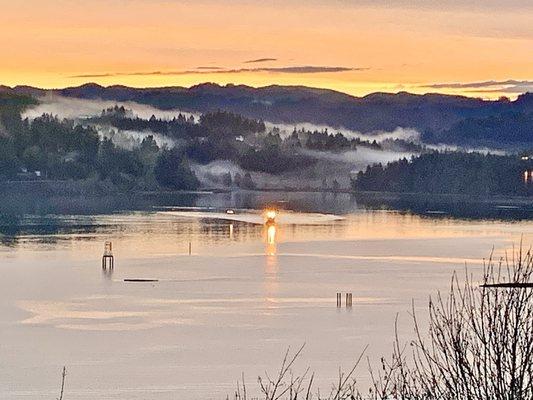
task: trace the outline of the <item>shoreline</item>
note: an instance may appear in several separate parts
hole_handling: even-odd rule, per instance
[[[225,194],[254,192],[261,193],[286,193],[347,194],[363,200],[369,199],[389,201],[404,200],[419,200],[446,201],[450,202],[461,201],[472,203],[495,204],[503,202],[524,205],[533,205],[533,197],[529,196],[499,195],[486,195],[482,194],[474,195],[455,193],[400,192],[366,191],[356,191],[346,188],[336,189],[308,188],[267,187],[251,189],[229,188],[206,188],[195,190],[143,190],[139,189],[121,190],[115,187],[110,187],[103,181],[72,181],[50,180],[33,180],[29,181],[8,181],[0,182],[0,194],[35,194],[37,190],[39,195],[61,196],[70,195],[79,195],[95,197],[103,197],[111,195],[149,196],[160,195],[196,195]]]

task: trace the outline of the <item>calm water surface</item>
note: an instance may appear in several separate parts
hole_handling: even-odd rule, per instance
[[[99,215],[29,215],[4,218],[0,238],[0,399],[48,399],[57,397],[62,365],[68,368],[66,399],[84,399],[222,399],[232,392],[243,371],[251,391],[258,375],[276,369],[286,348],[307,344],[296,369],[304,370],[308,366],[317,373],[317,384],[327,391],[339,368],[349,368],[367,344],[370,359],[389,354],[395,315],[399,315],[401,337],[409,338],[411,331],[408,312],[414,299],[417,311],[424,313],[429,295],[447,289],[452,271],[463,271],[465,263],[475,275],[493,248],[496,258],[512,251],[513,245],[533,243],[533,223],[529,220],[477,220],[453,219],[432,211],[422,216],[391,210],[370,210],[360,208],[349,196],[262,194],[242,198],[214,195],[163,203],[174,208],[145,207],[140,211],[117,211]],[[263,205],[276,200],[285,200],[275,228],[265,228],[259,211]],[[112,272],[100,269],[104,241],[112,240],[116,266]],[[353,309],[336,309],[336,292],[353,292]],[[129,278],[159,280],[151,283],[126,283]],[[357,370],[362,382],[368,378],[365,365]],[[234,216],[224,214],[225,207],[239,208]]]

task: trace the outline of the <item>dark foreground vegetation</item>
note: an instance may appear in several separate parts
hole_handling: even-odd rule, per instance
[[[375,367],[369,359],[368,368],[371,379],[371,388],[362,391],[358,386],[355,373],[356,368],[364,356],[364,351],[350,371],[342,372],[330,391],[319,392],[313,387],[314,375],[309,369],[300,374],[294,370],[294,362],[301,354],[303,347],[294,353],[287,352],[278,373],[258,378],[258,389],[247,387],[242,378],[233,397],[238,400],[248,400],[261,393],[260,398],[267,400],[327,399],[332,400],[455,400],[459,399],[482,400],[531,400],[533,396],[533,290],[526,288],[494,288],[487,285],[511,282],[519,286],[531,283],[533,276],[533,254],[519,250],[508,257],[495,262],[491,257],[486,263],[479,283],[466,272],[464,282],[454,274],[448,294],[439,294],[430,300],[428,309],[429,321],[427,328],[419,323],[413,310],[413,340],[401,344],[397,334],[390,358],[383,358]]]

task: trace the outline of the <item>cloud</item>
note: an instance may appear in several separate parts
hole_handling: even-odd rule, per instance
[[[191,71],[158,71],[136,72],[120,72],[98,73],[92,73],[76,75],[70,76],[70,78],[99,78],[108,77],[131,76],[157,76],[180,75],[198,73],[208,73],[203,71],[196,71]]]
[[[342,72],[369,69],[367,68],[354,68],[334,66],[291,66],[287,67],[283,67],[261,68],[256,68],[257,71],[273,72],[290,73],[313,73],[336,72]]]
[[[370,68],[357,68],[338,66],[311,66],[308,65],[304,66],[267,67],[248,68],[228,69],[217,67],[200,67],[195,70],[163,71],[131,72],[92,73],[70,76],[70,78],[100,78],[109,77],[132,76],[162,76],[183,75],[206,74],[234,74],[256,72],[295,74],[328,73],[335,73],[351,71],[363,71]]]
[[[223,67],[211,66],[199,66],[195,68],[198,70],[220,70],[224,69]]]
[[[500,11],[509,12],[514,11],[523,12],[532,8],[531,2],[522,0],[485,0],[481,1],[477,0],[341,0],[334,1],[328,0],[308,0],[307,3],[323,4],[338,3],[345,7],[362,8],[366,7],[394,9],[405,9],[445,11],[455,10],[460,11],[478,11],[489,12]],[[286,0],[282,3],[298,2],[300,0]]]
[[[493,92],[518,93],[529,91],[533,91],[533,80],[519,80],[509,79],[500,81],[493,80],[474,82],[458,83],[460,82],[452,83],[439,83],[428,85],[423,85],[420,87],[436,89],[468,89],[472,92],[484,92],[488,93]]]
[[[258,58],[260,59],[256,59],[244,61],[242,62],[246,64],[254,63],[258,63],[267,62],[276,61],[279,59],[275,58]]]

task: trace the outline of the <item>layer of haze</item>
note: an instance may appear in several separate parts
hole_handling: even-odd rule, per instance
[[[348,187],[350,174],[375,163],[386,163],[405,157],[409,158],[413,153],[390,150],[377,150],[362,146],[355,151],[334,152],[309,150],[304,152],[306,156],[313,158],[317,163],[313,167],[279,175],[272,175],[264,173],[252,173],[254,181],[258,185],[275,187],[281,185],[289,187],[298,187],[304,178],[308,184],[320,186],[323,178],[331,180],[335,178],[344,187]],[[193,116],[197,121],[201,114],[185,112],[178,109],[170,110],[160,110],[150,106],[132,102],[117,102],[108,100],[80,99],[51,95],[39,98],[39,104],[25,111],[22,117],[31,119],[47,114],[86,123],[86,118],[99,116],[103,110],[115,106],[124,106],[134,116],[148,120],[152,115],[161,119],[172,119],[182,114],[188,117]],[[317,125],[304,122],[292,124],[275,124],[265,121],[268,132],[277,127],[282,138],[290,135],[295,128],[316,131],[342,132],[347,138],[359,138],[366,141],[381,141],[387,139],[398,139],[418,141],[420,133],[414,129],[399,127],[390,132],[378,131],[368,134],[342,128],[338,129],[325,125]],[[140,131],[122,130],[106,125],[97,125],[97,129],[101,137],[109,137],[118,146],[129,149],[139,146],[144,138],[151,135],[159,146],[171,147],[180,146],[184,142],[147,130]],[[212,179],[228,172],[233,175],[247,172],[229,160],[217,160],[206,165],[193,165],[193,169],[201,182],[208,187],[221,187],[220,182]]]
[[[0,0],[0,53],[2,57],[0,68],[0,85],[28,84],[43,87],[64,87],[95,81],[104,85],[125,84],[134,86],[193,85],[201,82],[240,83],[256,86],[275,84],[305,85],[330,88],[358,95],[376,91],[445,92],[496,98],[502,94],[513,96],[525,90],[532,90],[533,52],[533,1],[401,1],[373,1],[277,0],[268,2],[250,1],[97,0],[89,2],[60,0],[15,2]],[[510,79],[526,83],[519,85],[508,83]],[[458,87],[453,83],[477,83]]]

